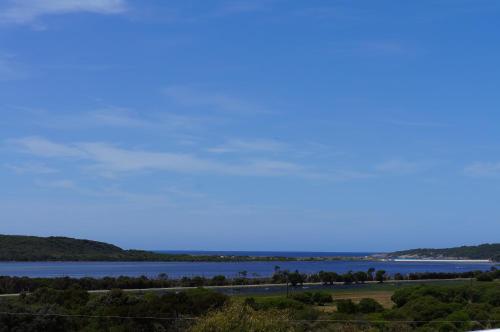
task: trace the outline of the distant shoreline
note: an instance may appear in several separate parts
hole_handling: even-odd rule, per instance
[[[449,262],[450,263],[494,263],[490,260],[474,259],[431,259],[433,258],[427,259],[408,259],[400,258],[398,259],[390,259],[390,261],[399,262],[425,262],[429,263],[430,262],[445,263]]]
[[[290,252],[266,251],[182,251],[165,252],[138,250],[131,249],[126,250],[112,244],[90,240],[55,236],[49,237],[44,237],[17,235],[0,235],[0,261],[22,262],[51,261],[84,261],[93,262],[102,261],[111,262],[115,261],[132,262],[136,261],[155,262],[272,262],[311,261],[315,262],[330,261],[375,261],[391,260],[397,262],[486,263],[500,261],[500,244],[485,244],[477,246],[464,246],[455,248],[439,249],[414,249],[389,253],[351,252],[306,252],[294,251]]]

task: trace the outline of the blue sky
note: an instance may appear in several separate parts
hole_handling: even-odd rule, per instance
[[[0,232],[10,234],[63,235],[109,241],[127,248],[161,249],[370,251],[497,242],[500,229],[500,115],[499,111],[500,3],[486,0],[386,1],[258,1],[8,0],[0,2]]]

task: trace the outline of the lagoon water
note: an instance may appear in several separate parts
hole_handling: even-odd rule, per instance
[[[371,267],[386,270],[389,274],[400,273],[404,274],[416,272],[462,272],[476,270],[488,270],[496,264],[490,263],[421,262],[395,262],[389,261],[385,262],[365,261],[324,261],[318,262],[299,261],[295,262],[242,262],[238,263],[202,262],[0,262],[0,276],[54,277],[68,276],[73,277],[138,276],[144,275],[150,277],[155,277],[164,272],[171,278],[189,277],[196,276],[212,277],[216,275],[224,275],[228,277],[235,277],[241,271],[247,271],[249,277],[266,276],[271,276],[277,264],[281,269],[296,270],[306,273],[312,273],[322,271],[334,271],[338,273],[344,273],[350,270],[355,271],[366,271]]]
[[[155,250],[154,252],[160,253],[175,254],[202,255],[231,256],[242,256],[265,257],[290,257],[294,258],[315,257],[363,257],[377,254],[374,252],[313,252],[279,251],[209,251],[177,250]]]

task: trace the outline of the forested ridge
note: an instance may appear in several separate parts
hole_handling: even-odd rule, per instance
[[[483,244],[476,246],[465,246],[450,248],[439,249],[425,248],[414,249],[394,252],[387,255],[392,258],[401,257],[424,258],[449,258],[472,259],[487,259],[495,261],[500,261],[500,242],[495,244]]]
[[[268,261],[272,260],[281,261],[294,259],[281,257],[261,257],[239,256],[195,255],[183,254],[167,254],[141,250],[125,250],[117,246],[107,243],[83,239],[77,239],[66,237],[42,237],[18,235],[0,235],[0,261],[250,261],[257,260]]]

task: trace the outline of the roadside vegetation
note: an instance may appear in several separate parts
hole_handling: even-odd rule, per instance
[[[375,296],[360,292],[361,298],[339,298],[335,291],[299,292],[289,295],[267,296],[232,297],[202,288],[174,293],[148,293],[140,295],[128,294],[118,289],[102,295],[93,295],[74,285],[64,290],[40,288],[32,293],[15,298],[0,299],[0,331],[191,331],[195,332],[242,331],[353,331],[467,331],[500,327],[500,282],[476,282],[470,284],[439,286],[429,285],[405,286],[392,292],[390,304],[382,305]]]
[[[207,278],[198,276],[194,277],[185,277],[178,279],[171,279],[165,274],[160,274],[156,278],[140,277],[130,277],[124,276],[118,277],[90,278],[92,277],[76,278],[63,277],[55,278],[35,278],[0,276],[0,294],[8,294],[24,292],[32,292],[43,287],[61,290],[77,287],[86,290],[136,289],[183,287],[226,286],[276,284],[286,284],[293,287],[300,286],[306,283],[321,283],[325,285],[332,285],[340,283],[347,284],[363,284],[369,282],[376,282],[381,283],[389,281],[420,280],[444,280],[448,279],[473,278],[483,281],[489,281],[500,278],[500,271],[493,267],[490,271],[475,271],[456,273],[414,273],[405,275],[399,274],[389,275],[383,270],[376,271],[371,268],[366,271],[349,272],[340,274],[334,272],[320,271],[319,273],[305,274],[298,271],[292,272],[276,268],[272,277],[264,278],[249,278],[247,271],[241,271],[238,277],[228,278],[222,275]]]

